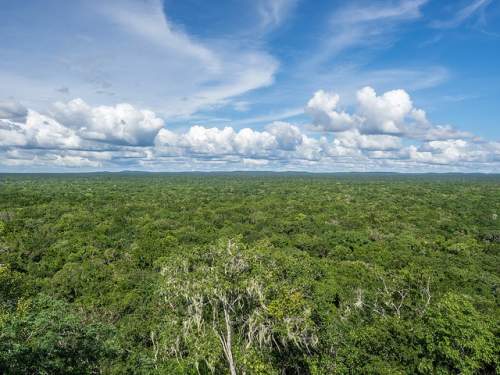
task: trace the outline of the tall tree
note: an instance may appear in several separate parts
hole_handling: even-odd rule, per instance
[[[305,291],[291,281],[294,272],[284,272],[284,264],[278,264],[277,260],[264,250],[256,248],[248,249],[237,241],[220,241],[214,246],[180,256],[166,264],[162,271],[163,279],[162,292],[167,309],[170,313],[161,343],[155,345],[157,353],[192,358],[197,369],[202,361],[211,371],[215,371],[219,359],[213,343],[218,343],[218,347],[224,356],[227,367],[232,375],[251,369],[248,356],[252,349],[259,349],[259,353],[285,350],[292,348],[299,351],[308,352],[318,343],[311,315],[312,311],[305,296]]]

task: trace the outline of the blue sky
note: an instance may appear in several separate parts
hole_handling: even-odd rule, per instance
[[[500,0],[395,0],[361,1],[264,0],[105,0],[36,0],[16,1],[0,0],[0,171],[176,170],[302,170],[307,171],[496,172],[500,171]]]

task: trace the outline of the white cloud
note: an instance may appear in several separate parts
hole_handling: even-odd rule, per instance
[[[71,168],[79,167],[77,168],[84,167],[91,167],[96,168],[101,166],[101,163],[99,161],[91,160],[82,157],[76,156],[64,156],[56,155],[54,161],[53,159],[53,164],[65,167],[73,167]]]
[[[44,167],[71,168],[98,168],[102,166],[101,161],[92,157],[80,156],[78,151],[59,150],[58,152],[48,150],[26,149],[12,149],[0,154],[0,165],[9,166],[14,168],[19,167],[35,168]]]
[[[339,95],[318,91],[308,103],[307,110],[313,117],[314,129],[324,131],[323,135],[305,131],[310,128],[281,121],[271,122],[262,131],[248,128],[192,126],[183,131],[169,130],[154,112],[135,108],[129,104],[93,107],[78,99],[65,103],[56,103],[47,115],[29,109],[24,122],[6,119],[0,120],[0,164],[3,168],[70,168],[115,170],[120,169],[192,169],[196,170],[253,168],[314,170],[321,171],[344,170],[388,170],[413,171],[444,170],[491,171],[500,166],[500,143],[485,141],[449,126],[436,126],[431,123],[423,110],[415,107],[407,93],[402,90],[393,90],[379,95],[369,87],[358,91],[358,106],[353,114],[338,110]],[[346,127],[336,121],[343,116]]]
[[[338,23],[355,24],[372,22],[377,21],[406,20],[419,18],[421,15],[421,7],[429,0],[402,0],[402,1],[371,4],[370,3],[361,5],[353,3],[350,7],[347,7],[334,14],[332,21],[334,23]]]
[[[304,135],[301,144],[297,146],[296,150],[290,155],[291,159],[313,161],[317,161],[321,159],[325,154],[325,147],[327,143],[325,139],[317,139],[310,137]]]
[[[154,75],[150,76],[146,73],[142,79],[159,94],[163,101],[159,103],[157,98],[153,101],[168,117],[188,116],[199,110],[227,104],[231,102],[233,98],[252,90],[272,84],[279,64],[270,54],[256,48],[249,48],[247,43],[239,43],[236,39],[229,42],[222,40],[212,40],[208,41],[198,40],[184,32],[171,21],[165,13],[161,1],[153,0],[138,2],[126,0],[126,1],[97,2],[96,8],[112,21],[121,27],[122,32],[134,35],[152,43],[151,49],[152,53],[147,55],[147,60],[135,55],[132,60],[151,69]],[[269,23],[280,22],[291,5],[291,1],[279,0],[266,0],[259,3],[262,10],[262,15],[267,17]],[[150,61],[157,61],[161,64],[155,64]],[[133,38],[130,42],[135,45]]]
[[[267,126],[266,129],[268,132],[274,136],[279,147],[283,150],[294,150],[303,143],[304,137],[302,133],[298,127],[288,123],[280,121],[276,121]]]
[[[0,97],[14,96],[33,109],[43,111],[49,103],[59,100],[65,100],[68,92],[93,104],[99,103],[113,106],[123,101],[138,107],[148,107],[170,119],[191,115],[200,110],[208,110],[242,100],[237,97],[250,91],[272,84],[279,65],[278,61],[260,45],[242,37],[204,39],[190,34],[174,22],[165,11],[161,0],[111,0],[107,1],[89,0],[82,2],[69,2],[60,5],[58,10],[54,4],[47,4],[47,11],[40,14],[37,24],[30,25],[30,34],[20,34],[17,43],[21,47],[7,51],[0,62]],[[283,20],[287,1],[280,5],[270,1],[269,13],[277,20]],[[39,40],[30,36],[43,34],[44,39],[50,40],[51,49],[38,49]],[[14,63],[23,51],[31,51],[30,59],[23,58],[21,63]],[[72,20],[60,27],[55,13]],[[31,75],[26,73],[41,70],[44,74]],[[92,20],[92,28],[88,27],[88,20]],[[69,89],[62,92],[57,89],[62,87]],[[14,22],[8,19],[9,26]]]
[[[234,139],[235,147],[238,154],[245,155],[256,156],[261,155],[265,155],[269,150],[277,149],[277,143],[276,138],[269,133],[265,131],[263,132],[255,131],[249,128],[244,128],[237,133]]]
[[[210,69],[215,71],[220,70],[221,66],[213,51],[202,44],[194,40],[173,25],[164,15],[161,1],[152,0],[148,0],[141,2],[137,2],[126,0],[99,2],[96,7],[120,26],[124,31],[138,35],[149,41],[167,49],[175,51],[180,58],[184,57],[193,58],[201,63],[206,64]]]
[[[345,112],[340,112],[336,111],[337,105],[340,99],[339,95],[319,90],[314,95],[307,104],[305,112],[312,116],[314,125],[319,129],[326,131],[342,131],[351,128],[357,120]]]
[[[255,131],[249,128],[245,128],[237,132],[232,127],[226,127],[222,129],[214,128],[207,128],[197,125],[192,127],[184,134],[177,135],[165,129],[160,131],[155,142],[156,146],[161,150],[168,153],[197,154],[201,154],[207,157],[219,157],[225,155],[231,155],[252,156],[265,155],[271,150],[275,149],[277,145],[276,137],[265,131],[263,132]]]
[[[494,163],[499,161],[500,153],[500,142],[477,142],[461,139],[444,140],[424,142],[420,147],[412,145],[402,150],[402,155],[413,161],[421,163],[444,165],[462,165],[488,163]]]
[[[19,123],[11,121],[0,121],[0,146],[18,146],[48,148],[75,148],[80,146],[81,141],[74,131],[64,126],[52,118],[30,110],[27,114],[25,122]]]
[[[154,112],[147,110],[138,110],[131,105],[126,103],[118,104],[115,106],[105,106],[91,107],[81,99],[75,99],[67,103],[55,103],[52,116],[67,127],[75,130],[84,139],[131,145],[151,145],[158,132],[164,125],[163,120],[157,117]]]
[[[387,91],[379,96],[372,87],[368,86],[356,91],[357,105],[354,113],[338,112],[336,108],[340,98],[338,94],[326,92],[322,90],[316,92],[309,101],[306,111],[313,119],[313,129],[320,131],[339,133],[347,131],[351,138],[355,134],[359,146],[371,144],[379,139],[380,143],[388,143],[395,145],[395,138],[390,136],[395,136],[424,141],[464,138],[473,137],[470,133],[458,130],[449,125],[433,125],[428,119],[425,111],[414,106],[410,96],[405,90],[400,89]],[[368,135],[384,135],[385,137],[378,137],[367,138]],[[347,139],[348,135],[339,136]]]
[[[469,19],[477,13],[487,7],[491,2],[491,0],[473,0],[467,5],[460,8],[445,20],[437,20],[431,23],[431,26],[436,28],[443,29],[456,27],[464,22]]]
[[[160,131],[155,141],[156,149],[159,155],[177,156],[181,155],[204,159],[217,159],[230,156],[241,158],[285,160],[292,159],[307,159],[316,160],[321,157],[322,151],[321,142],[316,139],[306,136],[297,126],[283,122],[275,122],[268,125],[264,131],[258,131],[248,128],[236,131],[231,127],[226,127],[222,129],[214,128],[206,128],[202,126],[193,126],[186,133],[177,134],[164,128]]]
[[[398,134],[403,132],[402,127],[407,116],[411,113],[413,106],[409,95],[403,90],[392,90],[378,96],[373,88],[366,87],[358,91],[357,98],[359,105],[358,110],[361,116],[363,116],[362,127],[365,132],[377,134]]]
[[[474,136],[470,133],[465,131],[461,131],[456,129],[449,125],[438,125],[434,126],[429,126],[419,133],[415,134],[414,138],[419,138],[426,141],[437,140],[444,140],[464,138],[471,138]]]
[[[17,124],[9,120],[0,120],[0,147],[11,146],[24,146],[28,144],[28,140],[26,135],[22,128]]]
[[[182,139],[179,145],[182,147],[188,148],[195,153],[220,155],[234,153],[234,141],[235,133],[233,129],[229,127],[225,127],[224,129],[220,130],[216,128],[207,128],[200,126],[192,126]]]
[[[325,30],[325,38],[318,51],[306,64],[312,66],[322,64],[330,58],[354,47],[366,46],[371,48],[383,45],[391,44],[393,40],[397,38],[396,29],[401,23],[411,21],[421,17],[421,7],[429,0],[401,0],[397,1],[359,2],[347,2],[347,6],[342,7],[333,13],[331,17],[328,30]]]
[[[78,147],[80,144],[80,139],[74,132],[50,117],[40,114],[34,111],[30,111],[29,110],[24,129],[30,145],[48,148],[60,147],[65,148]]]
[[[259,167],[264,166],[269,164],[269,160],[265,159],[253,159],[243,158],[242,162],[244,163],[242,164],[252,167]]]
[[[399,149],[401,146],[401,139],[397,136],[377,134],[373,135],[369,135],[361,134],[357,128],[336,134],[336,138],[339,142],[339,144],[345,147],[366,150],[390,150]]]
[[[266,29],[274,27],[279,26],[295,6],[298,0],[256,0],[257,8],[259,14],[261,19],[261,28]]]

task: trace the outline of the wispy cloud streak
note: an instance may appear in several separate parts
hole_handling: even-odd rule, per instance
[[[457,27],[475,15],[479,12],[487,7],[491,2],[491,0],[474,0],[468,5],[461,8],[454,13],[449,19],[443,20],[437,20],[432,22],[431,26],[435,28],[444,29]]]

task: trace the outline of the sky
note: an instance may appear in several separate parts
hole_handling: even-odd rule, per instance
[[[69,172],[134,170],[157,171],[210,171],[257,170],[327,172],[360,171],[427,172],[500,172],[500,0],[378,0],[374,1],[294,0],[29,0],[20,1],[0,0],[0,172]]]

